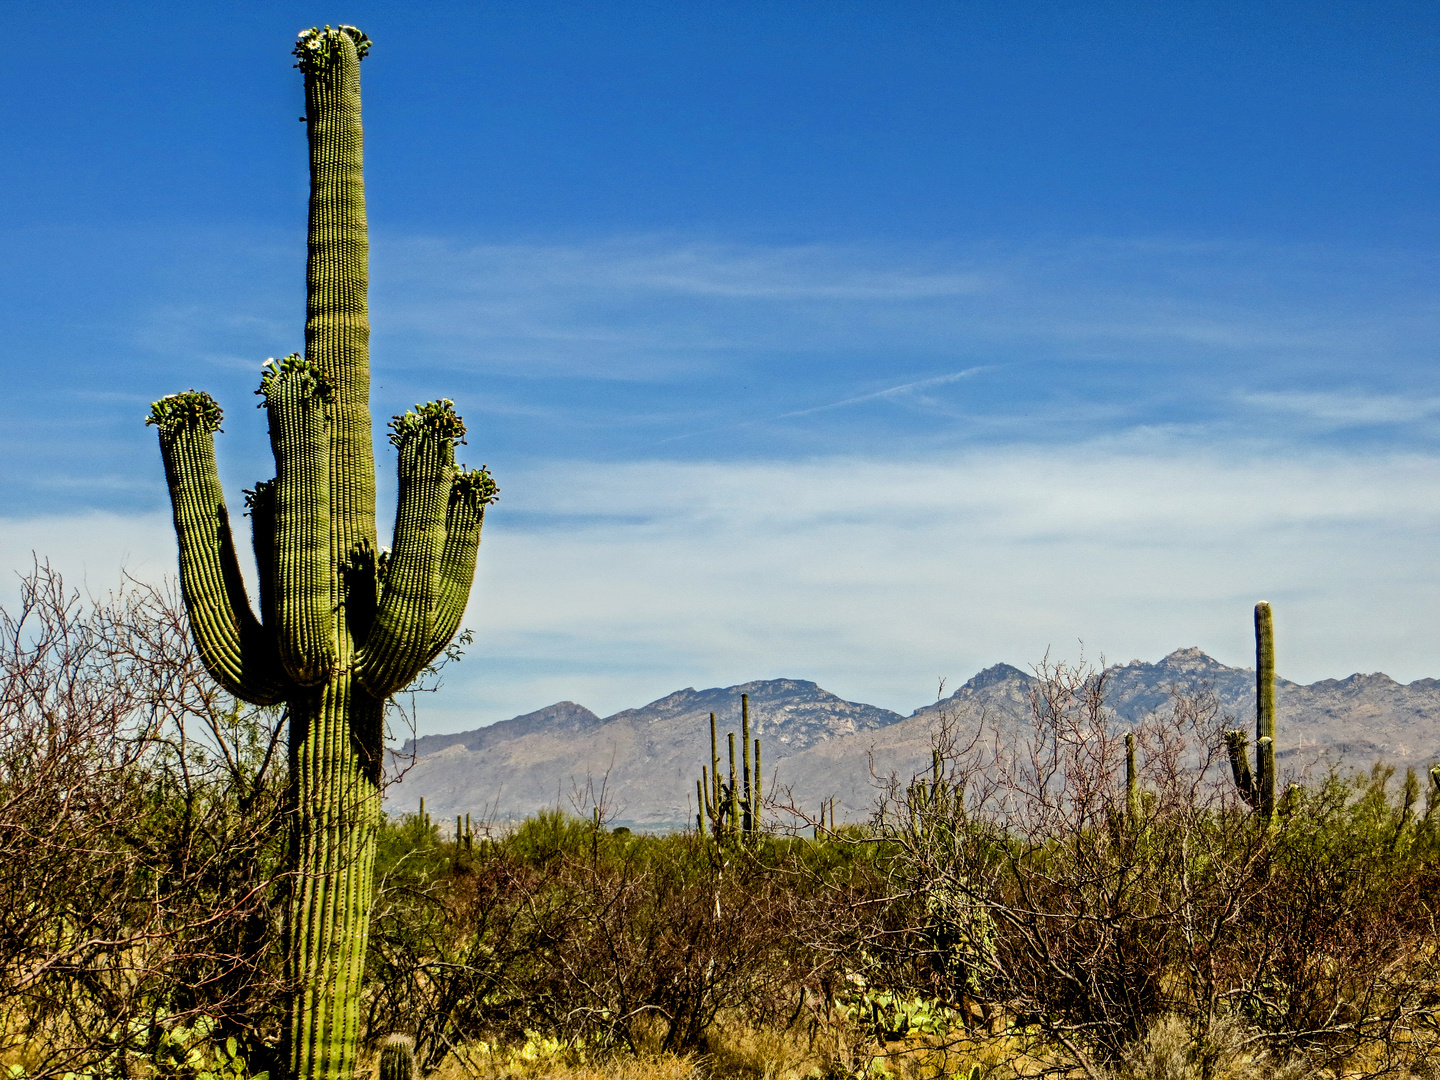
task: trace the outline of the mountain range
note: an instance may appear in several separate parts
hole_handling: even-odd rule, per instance
[[[465,812],[487,820],[514,819],[557,804],[586,812],[602,792],[607,815],[615,822],[648,829],[675,827],[693,820],[696,809],[695,781],[709,761],[709,713],[716,712],[723,769],[726,731],[740,731],[741,694],[749,694],[753,736],[761,738],[766,790],[789,790],[796,804],[817,814],[821,800],[834,798],[839,820],[867,817],[876,795],[876,776],[911,775],[929,764],[932,734],[944,716],[985,717],[1003,731],[1029,725],[1029,695],[1036,677],[1008,664],[998,664],[975,675],[954,693],[908,715],[842,699],[809,681],[777,679],[704,690],[685,688],[644,706],[603,717],[569,700],[471,731],[423,737],[407,743],[396,759],[410,766],[386,794],[390,812],[413,809],[422,795],[432,816],[441,821]],[[1365,768],[1378,758],[1401,767],[1426,764],[1440,756],[1440,681],[1426,678],[1403,685],[1379,673],[1303,685],[1277,678],[1277,739],[1280,761],[1296,770],[1332,762]],[[1121,723],[1134,723],[1168,704],[1172,689],[1191,692],[1208,687],[1239,728],[1253,728],[1255,672],[1221,664],[1197,648],[1186,648],[1151,663],[1136,660],[1107,668],[1107,703]]]

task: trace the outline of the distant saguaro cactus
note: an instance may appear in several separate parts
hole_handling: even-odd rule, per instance
[[[762,747],[760,738],[750,739],[748,694],[742,694],[741,775],[737,777],[736,733],[728,732],[729,782],[725,783],[721,777],[715,712],[709,713],[710,752],[711,764],[708,769],[703,765],[696,789],[698,802],[697,829],[703,833],[708,828],[716,839],[748,839],[760,834],[762,804],[760,778]]]
[[[752,749],[750,731],[748,693],[741,693],[743,769],[742,808],[742,831],[747,835],[752,831],[754,822],[754,805],[752,767]]]
[[[1126,812],[1132,826],[1140,819],[1140,798],[1136,757],[1136,738],[1134,732],[1127,732],[1125,736],[1126,762]]]
[[[291,1080],[349,1080],[354,1071],[378,813],[385,703],[444,650],[459,626],[472,582],[484,510],[498,492],[488,472],[455,466],[454,449],[466,432],[450,401],[431,401],[390,424],[399,460],[399,501],[391,554],[378,549],[369,399],[368,242],[362,170],[359,64],[371,43],[356,27],[302,31],[294,51],[304,78],[311,173],[305,351],[264,365],[259,392],[267,411],[277,476],[248,492],[258,573],[260,617],[251,611],[216,466],[213,435],[221,427],[222,411],[209,394],[190,390],[155,401],[147,423],[157,426],[178,537],[182,590],[197,648],[210,675],[235,697],[258,704],[286,703],[290,722],[291,884],[285,922],[285,977],[294,988],[285,1033],[285,1058]]]
[[[1234,780],[1243,800],[1253,808],[1267,825],[1273,820],[1276,808],[1275,788],[1276,780],[1275,751],[1275,674],[1273,618],[1270,604],[1262,601],[1256,604],[1254,613],[1256,645],[1256,731],[1257,737],[1255,769],[1252,773],[1247,757],[1247,738],[1243,731],[1237,729],[1224,732]]]

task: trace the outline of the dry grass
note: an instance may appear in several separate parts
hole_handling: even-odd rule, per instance
[[[842,1024],[774,1030],[721,1022],[711,1030],[704,1054],[625,1053],[612,1052],[596,1058],[544,1039],[533,1038],[523,1047],[498,1048],[475,1043],[449,1055],[431,1080],[953,1080],[967,1080],[976,1066],[984,1080],[1020,1080],[1027,1077],[1064,1075],[1065,1061],[1036,1047],[1032,1041],[1006,1035],[971,1037],[963,1031],[946,1038],[919,1037],[882,1045],[862,1039]]]
[[[809,1029],[759,1030],[731,1023],[715,1025],[704,1054],[610,1053],[598,1058],[534,1037],[523,1047],[497,1048],[477,1043],[449,1056],[430,1080],[967,1080],[976,1067],[982,1080],[1020,1080],[1031,1077],[1084,1077],[1062,1051],[1018,1036],[956,1032],[945,1038],[917,1038],[885,1045],[858,1042],[840,1025]],[[1381,1061],[1356,1059],[1339,1068],[1317,1068],[1302,1060],[1279,1061],[1249,1039],[1249,1032],[1236,1022],[1220,1021],[1205,1040],[1198,1040],[1182,1017],[1169,1016],[1156,1021],[1144,1038],[1133,1044],[1106,1080],[1342,1080],[1380,1074]],[[1440,1057],[1383,1074],[1398,1080],[1440,1080]]]

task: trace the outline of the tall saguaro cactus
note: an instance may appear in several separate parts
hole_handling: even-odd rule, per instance
[[[208,394],[192,390],[157,400],[146,423],[157,426],[177,529],[182,590],[198,651],[210,674],[234,696],[258,704],[286,703],[289,721],[291,881],[286,910],[286,972],[293,991],[284,1047],[291,1080],[349,1080],[354,1071],[360,983],[367,941],[386,700],[411,681],[445,648],[458,628],[472,583],[484,510],[498,492],[487,470],[456,467],[454,449],[466,432],[450,401],[431,402],[393,420],[390,437],[399,458],[399,499],[391,552],[378,550],[375,517],[375,471],[369,408],[368,242],[362,169],[359,65],[371,43],[356,27],[302,31],[294,51],[304,78],[311,175],[305,352],[264,365],[259,392],[267,411],[277,476],[248,492],[260,595],[258,619],[249,605],[215,461],[213,434],[220,429],[221,409]]]
[[[1255,605],[1254,613],[1256,648],[1256,742],[1255,765],[1253,774],[1246,756],[1247,738],[1242,730],[1229,730],[1225,735],[1234,780],[1243,798],[1267,825],[1272,822],[1276,811],[1275,788],[1276,777],[1275,754],[1275,674],[1273,616],[1270,603],[1262,601]]]

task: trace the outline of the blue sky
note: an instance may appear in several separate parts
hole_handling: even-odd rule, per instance
[[[1440,11],[1423,4],[789,3],[530,3],[500,4],[5,4],[1,176],[0,363],[3,367],[0,564],[21,566],[35,548],[99,587],[125,565],[154,577],[173,565],[158,454],[141,418],[153,397],[191,385],[210,389],[229,410],[219,453],[230,496],[269,472],[261,416],[250,406],[259,363],[300,343],[306,179],[300,79],[287,54],[296,30],[319,22],[356,22],[377,41],[364,74],[377,417],[434,396],[454,397],[473,429],[467,456],[490,463],[503,488],[488,527],[472,624],[478,645],[425,715],[431,730],[475,725],[569,697],[606,713],[682,687],[786,675],[905,712],[984,665],[1079,653],[1125,661],[1196,643],[1230,663],[1247,662],[1250,604],[1276,603],[1281,673],[1307,680],[1381,668],[1402,679],[1439,675],[1440,380],[1435,362]]]

